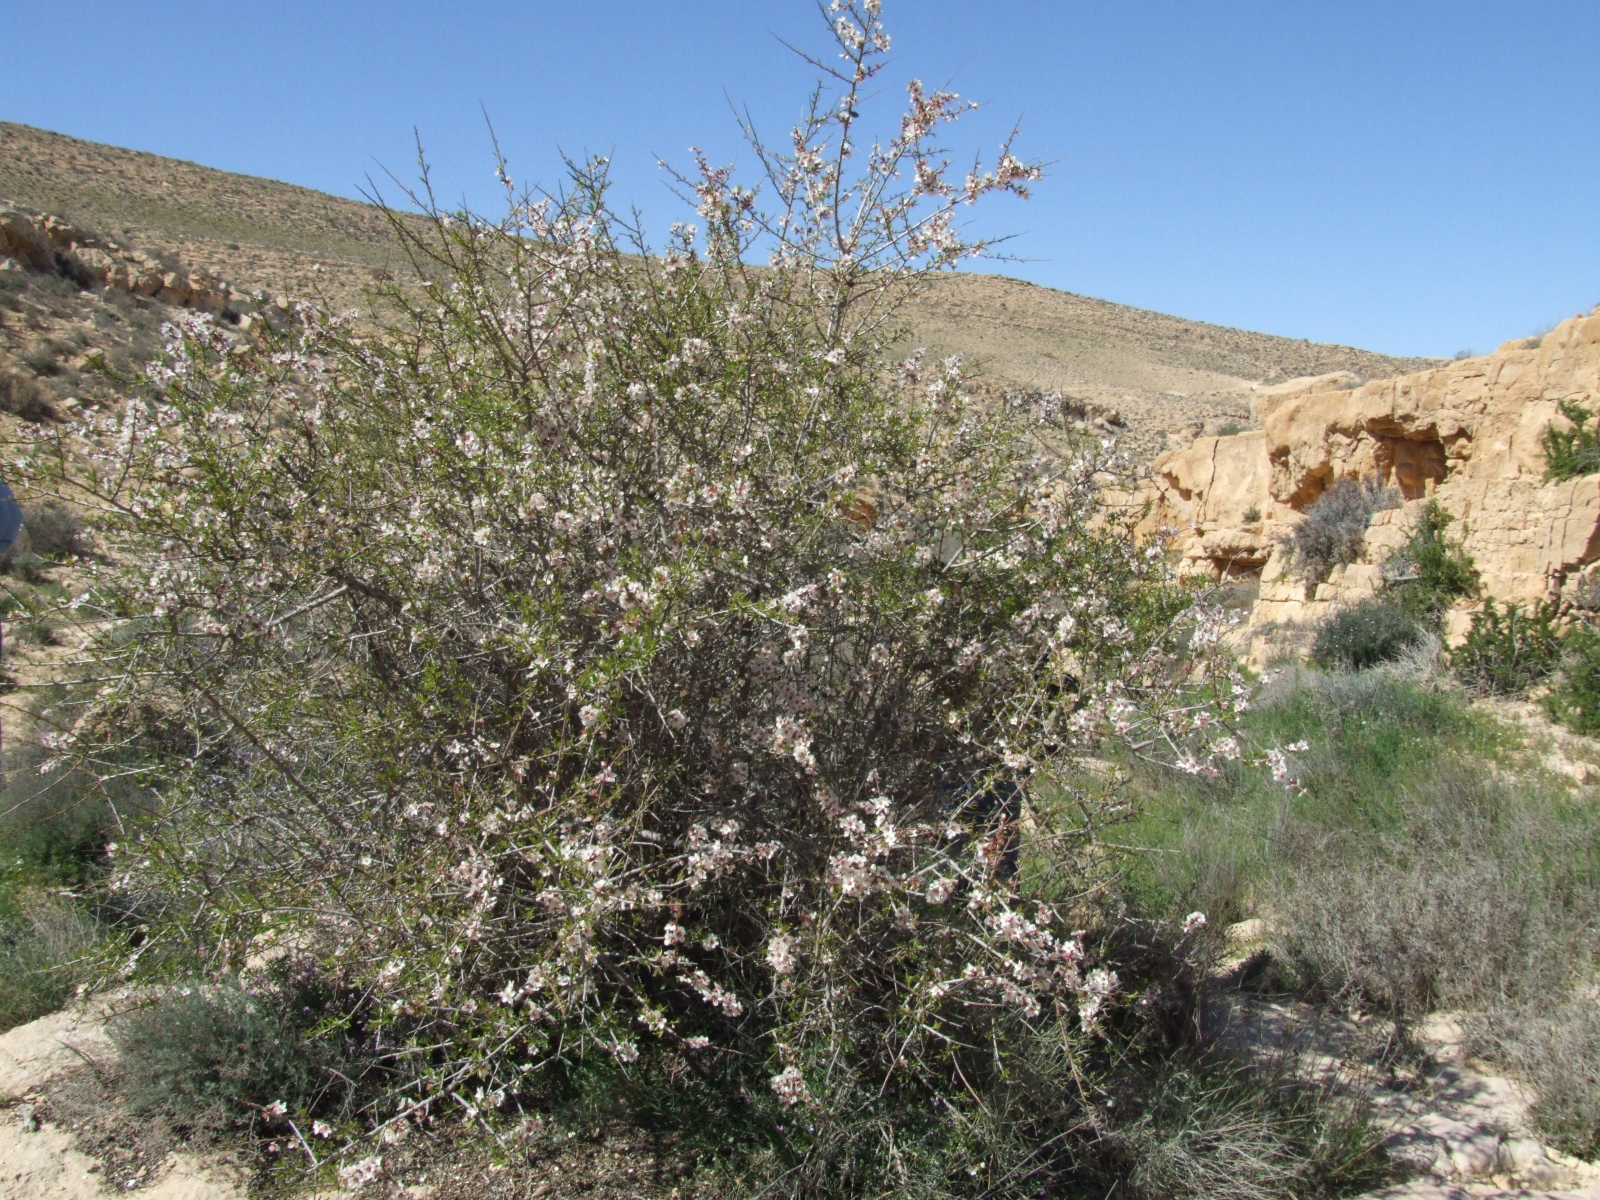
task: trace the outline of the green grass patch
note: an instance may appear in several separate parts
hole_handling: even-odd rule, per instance
[[[1213,926],[1254,916],[1264,883],[1306,837],[1339,833],[1374,838],[1403,828],[1405,808],[1397,784],[1435,771],[1465,755],[1492,759],[1505,748],[1506,734],[1491,720],[1472,711],[1461,697],[1373,672],[1343,676],[1296,671],[1271,687],[1241,723],[1241,739],[1264,749],[1305,742],[1309,748],[1292,756],[1291,768],[1304,792],[1294,794],[1262,767],[1236,762],[1218,779],[1205,779],[1145,768],[1134,769],[1135,818],[1123,839],[1151,852],[1132,856],[1127,883],[1130,904],[1139,914],[1166,919],[1196,910],[1206,912]]]
[[[1593,794],[1516,773],[1515,737],[1468,706],[1465,698],[1385,669],[1353,674],[1293,673],[1270,689],[1240,730],[1258,748],[1308,744],[1290,760],[1300,788],[1285,787],[1263,767],[1242,765],[1213,781],[1136,769],[1132,783],[1137,810],[1127,839],[1149,850],[1131,857],[1124,895],[1134,916],[1172,924],[1195,909],[1207,913],[1213,949],[1230,922],[1265,917],[1270,961],[1261,982],[1320,1002],[1388,1017],[1401,1046],[1424,1015],[1444,1008],[1478,1014],[1470,1024],[1476,1050],[1529,1082],[1541,1098],[1533,1113],[1543,1132],[1573,1154],[1600,1149],[1600,1020],[1594,1019],[1594,991],[1600,979],[1600,811]]]

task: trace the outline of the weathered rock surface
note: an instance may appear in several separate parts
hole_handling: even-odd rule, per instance
[[[159,300],[166,304],[213,313],[245,313],[257,307],[251,296],[236,295],[228,283],[202,269],[155,257],[80,228],[54,214],[34,211],[0,201],[0,263],[9,258],[26,270],[64,275],[84,287],[120,289]]]
[[[1501,601],[1577,600],[1585,580],[1600,570],[1600,475],[1556,482],[1547,480],[1540,434],[1558,415],[1558,402],[1572,398],[1593,407],[1600,388],[1600,313],[1599,309],[1564,322],[1542,338],[1507,343],[1491,354],[1355,387],[1353,378],[1333,374],[1257,390],[1254,407],[1264,429],[1229,437],[1201,438],[1187,448],[1159,456],[1139,501],[1149,507],[1141,529],[1169,537],[1181,554],[1185,573],[1217,579],[1260,576],[1261,590],[1250,620],[1257,634],[1318,619],[1334,606],[1372,593],[1381,581],[1380,566],[1405,541],[1423,503],[1433,498],[1459,520],[1451,529],[1476,561],[1485,595]],[[1342,477],[1374,478],[1401,491],[1405,505],[1375,515],[1363,558],[1313,587],[1292,576],[1280,543],[1333,481]],[[1459,633],[1465,621],[1459,613],[1447,632]],[[1252,658],[1271,652],[1258,638]]]

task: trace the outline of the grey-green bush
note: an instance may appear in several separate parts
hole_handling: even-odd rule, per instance
[[[1390,830],[1284,828],[1284,869],[1269,885],[1269,908],[1275,915],[1275,955],[1293,979],[1325,996],[1372,1008],[1407,1026],[1437,1007],[1479,1008],[1502,1002],[1528,1004],[1567,994],[1589,976],[1595,965],[1594,931],[1600,924],[1600,852],[1595,849],[1600,820],[1559,800],[1499,782],[1471,764],[1396,782],[1403,823]]]
[[[1362,552],[1366,532],[1374,512],[1400,506],[1400,495],[1395,489],[1382,486],[1375,480],[1366,481],[1345,477],[1335,481],[1308,510],[1292,535],[1295,566],[1311,582],[1321,581],[1334,566],[1355,562]]]
[[[0,410],[29,421],[40,421],[54,416],[51,393],[32,376],[13,371],[0,371]]]
[[[1589,1160],[1600,1154],[1600,998],[1593,983],[1541,1003],[1495,1006],[1475,1025],[1474,1052],[1505,1063],[1531,1086],[1537,1098],[1532,1111],[1538,1126],[1562,1151]]]
[[[1312,650],[1312,660],[1322,667],[1359,670],[1395,660],[1422,643],[1427,635],[1420,622],[1398,606],[1379,598],[1373,598],[1336,611],[1324,620],[1318,628]]]
[[[76,513],[60,503],[27,507],[25,511],[25,527],[31,551],[47,560],[64,558],[79,552],[82,542],[82,524]]]
[[[270,983],[257,980],[248,987],[235,980],[218,983],[191,981],[163,988],[151,1003],[116,1016],[107,1030],[119,1054],[125,1096],[137,1111],[159,1112],[183,1123],[214,1125],[232,1122],[271,1126],[261,1110],[278,1101],[293,1119],[349,1120],[368,1094],[365,1089],[382,1069],[369,1041],[348,1035],[345,1024],[351,1015],[338,988],[299,967],[285,966]]]

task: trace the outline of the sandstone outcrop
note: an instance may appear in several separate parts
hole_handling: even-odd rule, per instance
[[[1368,595],[1381,586],[1383,561],[1404,543],[1422,505],[1432,498],[1458,519],[1451,529],[1475,560],[1486,597],[1520,603],[1593,595],[1584,582],[1600,571],[1600,474],[1557,482],[1547,479],[1540,434],[1558,416],[1559,401],[1572,399],[1593,407],[1600,392],[1600,308],[1562,323],[1544,337],[1505,343],[1495,353],[1364,385],[1342,376],[1325,376],[1258,390],[1253,410],[1264,428],[1230,437],[1201,438],[1188,448],[1159,456],[1143,494],[1143,532],[1171,540],[1188,575],[1261,580],[1251,619],[1255,658],[1270,654],[1273,630],[1312,623],[1334,606]],[[1406,503],[1374,516],[1362,559],[1315,585],[1294,577],[1282,542],[1331,483],[1342,477],[1374,478],[1399,490]],[[1458,635],[1468,620],[1458,611],[1446,631]]]
[[[252,297],[235,294],[228,283],[203,270],[168,259],[160,259],[77,227],[58,216],[0,203],[0,268],[59,274],[86,288],[116,288],[172,305],[217,314],[241,315],[257,307]]]

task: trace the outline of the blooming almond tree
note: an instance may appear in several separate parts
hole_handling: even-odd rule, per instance
[[[1207,770],[1237,683],[1206,657],[1220,632],[1098,508],[1105,448],[1070,444],[1050,406],[974,400],[958,360],[889,359],[902,303],[932,272],[984,247],[960,236],[957,211],[992,192],[1021,192],[1038,172],[1009,153],[957,180],[935,138],[964,105],[915,85],[895,136],[867,144],[859,116],[888,44],[873,2],[833,6],[838,60],[782,152],[756,142],[764,175],[751,189],[704,161],[690,177],[701,219],[652,255],[608,205],[604,161],[575,165],[559,198],[513,194],[503,221],[442,210],[422,191],[422,218],[394,219],[416,275],[387,294],[381,330],[306,305],[293,328],[246,336],[199,315],[182,319],[146,393],[105,425],[62,428],[34,447],[32,479],[97,509],[109,558],[83,608],[104,623],[94,662],[98,689],[72,740],[83,763],[122,762],[135,741],[159,803],[117,848],[111,886],[148,917],[148,935],[117,964],[130,977],[179,962],[227,973],[276,945],[348,985],[408,1063],[404,1094],[383,1121],[441,1103],[481,1108],[533,1094],[550,1065],[600,1061],[626,1072],[664,1065],[748,1089],[782,1111],[891,1085],[957,1104],[1005,1065],[1009,1046],[1049,1031],[1068,1055],[1116,1002],[1118,979],[1076,932],[1097,870],[1096,831],[1117,805],[1055,777],[1057,766],[1120,735],[1147,754]]]

